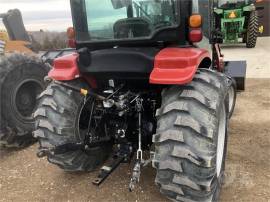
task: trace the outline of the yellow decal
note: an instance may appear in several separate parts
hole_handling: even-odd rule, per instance
[[[261,35],[264,31],[264,26],[260,26],[259,29],[259,33],[261,33]]]

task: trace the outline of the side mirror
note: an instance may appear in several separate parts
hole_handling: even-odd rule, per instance
[[[132,4],[132,0],[111,0],[112,4],[114,9],[120,9],[121,8],[126,7]]]

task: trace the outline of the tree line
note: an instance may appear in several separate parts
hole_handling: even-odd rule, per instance
[[[68,47],[66,34],[64,33],[46,32],[37,32],[31,34],[32,36],[32,46],[35,51],[45,51],[50,50],[63,49]]]

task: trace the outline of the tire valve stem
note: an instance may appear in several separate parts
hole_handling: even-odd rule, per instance
[[[129,191],[131,192],[135,189],[135,185],[138,183],[139,183],[141,172],[141,166],[144,162],[143,158],[143,154],[141,145],[142,133],[141,129],[142,123],[142,113],[143,107],[142,105],[143,99],[142,99],[138,97],[136,100],[136,109],[138,113],[138,148],[137,152],[136,161],[132,174],[132,175],[129,186]]]

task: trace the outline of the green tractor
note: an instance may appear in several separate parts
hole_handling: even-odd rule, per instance
[[[256,45],[258,34],[263,32],[263,27],[259,25],[259,19],[257,10],[261,8],[256,8],[255,3],[259,0],[229,0],[231,1],[225,0],[218,0],[215,7],[214,11],[215,17],[215,24],[216,28],[222,33],[223,43],[239,43],[239,39],[242,39],[242,43],[246,43],[246,48],[254,48]]]

